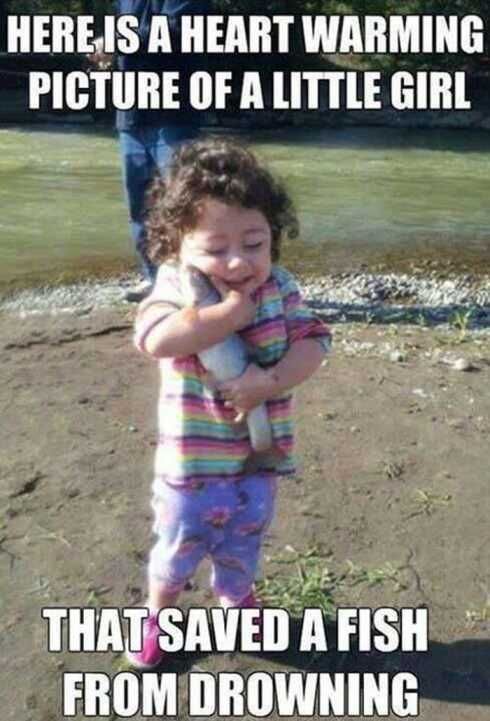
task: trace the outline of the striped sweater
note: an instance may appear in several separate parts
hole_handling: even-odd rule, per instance
[[[234,410],[225,407],[224,402],[206,382],[206,372],[196,354],[185,357],[160,359],[161,385],[158,410],[159,424],[159,440],[155,462],[155,482],[165,481],[170,484],[195,486],[207,481],[235,480],[242,477],[251,450],[246,423],[237,424],[233,422]],[[251,361],[264,368],[273,366],[281,359],[295,340],[313,338],[319,341],[327,352],[330,346],[330,331],[303,302],[297,285],[291,274],[279,266],[274,266],[269,279],[256,291],[257,309],[254,321],[239,333],[248,345]],[[184,307],[176,264],[168,263],[160,267],[153,293],[141,304],[137,315],[135,331],[135,344],[140,351],[146,352],[145,341],[151,330],[174,310]],[[260,470],[282,475],[294,472],[292,401],[292,393],[287,393],[269,400],[266,404],[273,435],[274,453],[264,457]],[[162,312],[148,321],[144,311],[151,306],[157,306]]]

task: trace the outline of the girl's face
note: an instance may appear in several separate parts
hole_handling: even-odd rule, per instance
[[[246,283],[253,292],[269,278],[271,270],[271,247],[272,235],[269,223],[261,211],[227,204],[209,197],[201,205],[201,211],[195,228],[184,234],[181,244],[180,259],[182,263],[194,266],[209,277],[214,276],[234,290],[240,290]]]

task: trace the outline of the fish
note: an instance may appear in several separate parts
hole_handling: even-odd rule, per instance
[[[237,333],[233,333],[220,342],[208,348],[201,351],[197,354],[202,365],[210,373],[220,382],[232,380],[243,374],[250,361],[249,356],[245,342]],[[182,265],[180,269],[181,288],[185,302],[194,307],[206,307],[221,302],[221,296],[206,275],[193,266],[186,266]],[[246,420],[252,449],[257,452],[262,452],[270,449],[273,441],[271,426],[265,404],[261,404],[247,413]]]

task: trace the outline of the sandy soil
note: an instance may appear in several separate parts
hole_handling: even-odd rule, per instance
[[[333,575],[332,590],[337,604],[360,606],[428,606],[430,614],[430,653],[421,654],[302,654],[293,649],[278,656],[237,653],[180,657],[163,670],[178,670],[181,693],[180,719],[187,718],[185,677],[189,669],[238,671],[246,676],[254,671],[415,671],[421,684],[420,718],[426,721],[482,721],[489,718],[490,692],[490,593],[488,521],[490,507],[488,453],[490,433],[490,336],[461,336],[454,330],[354,325],[335,326],[336,354],[298,393],[298,430],[302,472],[281,484],[278,513],[265,549],[264,573],[269,578],[295,569],[278,563],[276,556],[316,548]],[[5,721],[52,721],[63,718],[60,708],[62,672],[88,670],[115,673],[121,660],[113,654],[47,653],[46,626],[39,613],[43,606],[129,606],[140,601],[144,592],[145,561],[151,538],[148,498],[155,433],[156,368],[131,348],[130,318],[121,311],[82,317],[36,317],[21,321],[7,316],[1,317],[1,487],[0,508],[1,662],[0,691]],[[213,604],[207,585],[207,568],[202,568],[184,600],[185,607]],[[456,357],[470,359],[473,371],[457,371],[447,362]],[[401,351],[401,362],[388,358],[393,348]]]

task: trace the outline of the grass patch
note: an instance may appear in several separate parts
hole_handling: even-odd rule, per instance
[[[99,587],[90,587],[87,589],[88,595],[85,601],[85,606],[92,606],[99,607],[103,602],[102,597],[106,595],[112,591],[112,587],[106,586]]]
[[[414,494],[412,500],[416,507],[414,511],[410,515],[412,516],[423,515],[432,516],[435,512],[443,507],[447,507],[452,502],[452,496],[449,494],[438,494],[427,490],[417,489]]]
[[[462,342],[465,340],[468,329],[469,330],[473,313],[473,309],[466,311],[456,311],[449,321],[452,327],[459,331],[459,341]]]
[[[391,481],[399,479],[403,476],[405,470],[405,466],[403,462],[391,461],[383,461],[382,466],[383,472],[386,478]]]
[[[336,598],[353,587],[363,585],[370,587],[387,583],[391,583],[397,592],[405,587],[401,581],[399,569],[389,561],[378,567],[367,568],[347,560],[339,571],[334,570],[331,558],[315,546],[303,551],[287,548],[287,555],[283,553],[268,559],[276,565],[285,567],[285,573],[279,571],[274,575],[257,583],[258,593],[265,605],[284,608],[293,616],[299,616],[304,608],[311,607],[321,608],[324,616],[333,617],[338,604]]]
[[[388,582],[392,583],[396,592],[405,588],[404,584],[401,582],[399,569],[395,567],[392,563],[388,562],[379,567],[369,568],[365,568],[361,566],[357,566],[351,561],[347,561],[348,569],[346,578],[351,580],[350,586],[365,584],[371,587]]]
[[[285,608],[293,615],[299,615],[305,607],[319,607],[326,616],[333,616],[335,611],[334,594],[337,580],[328,567],[327,560],[315,546],[303,552],[293,550],[286,556],[278,556],[271,559],[275,564],[287,565],[287,575],[279,574],[271,578],[264,579],[257,584],[257,588],[259,595],[266,605]]]
[[[428,327],[429,323],[429,321],[427,317],[423,311],[420,311],[417,316],[416,321],[417,325],[421,327]]]
[[[466,618],[467,622],[470,627],[474,627],[480,624],[490,621],[490,599],[481,608],[475,609],[467,609],[465,613]]]
[[[388,561],[381,566],[372,568],[365,568],[362,566],[357,566],[351,561],[347,561],[348,568],[346,577],[350,582],[350,586],[356,586],[364,584],[371,588],[385,583],[391,583],[395,591],[402,591],[406,586],[402,581],[400,575],[400,569]]]

